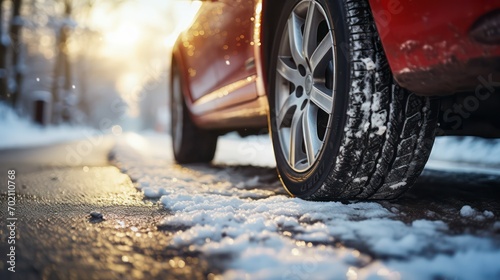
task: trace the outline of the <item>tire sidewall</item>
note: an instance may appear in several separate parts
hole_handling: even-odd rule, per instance
[[[176,141],[181,141],[183,140],[178,138],[183,136],[178,134],[178,132],[182,133],[183,126],[182,121],[178,119],[179,110],[181,110],[181,118],[183,118],[184,111],[183,104],[179,104],[178,101],[183,99],[182,96],[182,81],[180,80],[176,81],[175,79],[181,79],[179,67],[176,63],[172,63],[172,70],[170,74],[170,92],[171,94],[170,107],[172,115],[171,116],[171,125],[172,145],[175,157],[177,157],[181,154],[180,147],[176,146]],[[175,92],[176,90],[174,83],[179,83],[178,88],[181,92]],[[181,127],[180,131],[178,131],[178,126],[182,126]]]
[[[341,142],[344,135],[344,129],[348,104],[350,87],[350,55],[345,46],[349,46],[348,28],[346,22],[346,9],[343,1],[336,1],[316,0],[316,2],[322,6],[330,23],[334,30],[333,35],[336,45],[336,63],[335,67],[336,79],[336,92],[334,96],[334,107],[330,124],[330,128],[327,132],[325,143],[315,163],[306,172],[297,172],[290,167],[282,152],[282,148],[280,143],[276,121],[276,98],[275,94],[276,82],[276,67],[280,41],[286,25],[288,17],[300,0],[289,1],[285,4],[277,26],[276,35],[273,40],[270,65],[268,90],[269,94],[270,116],[269,123],[274,149],[278,172],[281,180],[288,192],[295,196],[306,198],[317,191],[323,184],[334,168],[339,151]]]

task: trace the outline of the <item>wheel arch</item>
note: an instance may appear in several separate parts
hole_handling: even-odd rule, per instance
[[[172,52],[170,64],[171,68],[170,75],[173,75],[172,71],[174,64],[179,68],[179,70],[182,80],[185,81],[181,86],[183,87],[183,92],[185,99],[187,102],[188,108],[190,108],[193,101],[193,99],[191,93],[190,88],[187,86],[189,77],[186,75],[187,71],[186,63],[185,62],[184,55],[179,47],[180,41],[181,40],[177,40],[177,41],[173,47]]]
[[[281,14],[281,11],[284,6],[286,1],[266,1],[264,0],[262,4],[262,16],[261,37],[262,45],[261,54],[263,59],[261,63],[264,83],[265,87],[266,93],[268,92],[268,80],[270,60],[272,50],[273,40],[274,35],[276,35],[276,28],[278,24],[280,18],[275,15]]]

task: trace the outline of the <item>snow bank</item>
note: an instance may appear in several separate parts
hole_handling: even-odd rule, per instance
[[[19,117],[11,108],[0,102],[0,133],[1,137],[0,142],[0,149],[18,148],[44,145],[53,143],[79,139],[86,137],[90,137],[95,134],[95,130],[89,128],[66,125],[43,127],[35,124],[28,119]]]
[[[457,136],[449,136],[445,137],[437,137],[430,157],[431,160],[442,161],[460,162],[467,163],[485,165],[491,165],[500,169],[500,139],[488,139],[477,137],[467,136],[469,137]]]
[[[242,138],[236,133],[231,133],[220,138],[218,142],[218,147],[216,153],[214,162],[217,163],[264,166],[271,167],[275,167],[276,163],[272,146],[272,143],[269,135],[250,136]]]

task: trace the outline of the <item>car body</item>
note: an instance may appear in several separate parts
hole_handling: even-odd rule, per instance
[[[500,60],[500,35],[498,28],[500,21],[500,1],[490,1],[486,0],[470,1],[465,0],[453,1],[396,1],[392,0],[378,1],[372,0],[370,2],[382,42],[394,76],[400,85],[416,93],[426,95],[444,95],[462,91],[474,91],[478,83],[478,76],[494,75],[493,80],[500,80],[499,72]]]
[[[267,116],[264,80],[256,77],[264,77],[262,63],[263,59],[261,50],[262,45],[258,38],[260,29],[262,3],[258,1],[236,1],[224,0],[222,1],[207,1],[203,3],[194,22],[189,29],[182,33],[174,48],[174,59],[179,61],[189,94],[186,98],[186,102],[194,120],[199,126],[208,128],[231,129],[246,127],[267,127]]]
[[[420,117],[432,107],[446,134],[500,135],[500,124],[497,120],[489,123],[491,133],[470,129],[469,121],[481,122],[491,117],[493,109],[475,104],[486,99],[498,105],[496,90],[500,83],[500,1],[478,0],[437,1],[385,0],[353,1],[295,1],[283,4],[278,1],[250,0],[204,1],[192,25],[180,35],[173,49],[172,59],[179,74],[179,83],[188,115],[195,127],[218,134],[234,130],[246,135],[269,127],[272,132],[273,108],[279,110],[284,100],[279,97],[270,97],[270,93],[289,87],[279,59],[291,53],[292,68],[304,77],[299,83],[290,83],[297,100],[303,101],[302,92],[313,100],[314,90],[312,84],[323,81],[312,66],[312,55],[300,65],[293,53],[293,33],[290,28],[297,20],[303,24],[299,32],[305,47],[309,12],[319,21],[312,30],[317,33],[329,26],[325,34],[332,42],[328,52],[329,64],[322,67],[321,71],[333,71],[334,93],[320,97],[336,106],[335,102],[355,103],[354,88],[343,90],[349,93],[347,99],[335,96],[338,87],[349,87],[356,71],[371,73],[388,64],[396,86],[423,98],[421,102],[432,104],[416,113]],[[291,179],[303,176],[310,178],[300,184],[306,195],[298,191],[291,194],[310,198],[311,190],[302,186],[312,184],[316,192],[321,187],[307,169],[319,169],[313,163],[325,153],[324,143],[334,141],[322,135],[317,143],[321,145],[308,160],[307,168],[297,169],[291,163]],[[352,110],[342,107],[340,116],[323,117],[328,130],[339,122],[338,126],[346,126]],[[362,44],[371,44],[370,40],[378,41],[369,47],[371,58],[356,59],[358,46],[352,42],[359,39]],[[374,126],[373,116],[365,126],[372,126],[376,134],[384,132],[390,122],[385,111],[386,125]],[[339,139],[333,145],[336,156],[349,141]],[[335,111],[316,102],[314,114],[320,109],[331,115]],[[378,59],[379,39],[386,59]],[[312,43],[318,51],[323,42],[318,39]],[[280,87],[280,72],[285,78],[286,87]],[[445,101],[440,105],[429,96],[437,96]],[[413,116],[408,115],[401,129],[409,124]],[[335,167],[342,164],[338,161],[330,164],[333,175]],[[433,132],[425,137],[432,147]],[[456,103],[469,110],[456,111]],[[380,177],[386,180],[393,175],[386,172]],[[272,142],[282,141],[281,131]],[[281,104],[271,106],[270,98]],[[289,114],[296,114],[298,103]],[[341,199],[343,195],[334,195],[332,199]],[[378,93],[376,83],[371,93]],[[346,128],[335,131],[345,134]],[[465,116],[475,112],[478,117]],[[342,66],[344,59],[349,65]],[[381,75],[373,74],[374,80]],[[334,11],[335,6],[343,12]],[[311,102],[308,98],[302,105]],[[275,130],[282,129],[279,123]],[[348,25],[340,21],[351,21]],[[346,195],[348,199],[357,195]],[[366,36],[378,37],[372,40]],[[285,162],[291,160],[285,155]],[[373,197],[367,194],[360,197]],[[363,188],[357,190],[364,194]],[[372,109],[376,102],[372,100]]]

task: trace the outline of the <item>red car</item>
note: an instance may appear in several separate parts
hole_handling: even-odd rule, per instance
[[[413,184],[423,169],[431,150],[436,134],[500,137],[499,96],[496,92],[500,85],[500,1],[488,0],[419,0],[301,0],[279,1],[251,0],[203,1],[194,23],[178,39],[173,50],[171,82],[173,147],[175,158],[179,163],[208,162],[213,159],[218,136],[229,131],[251,134],[268,128],[272,139],[280,180],[291,195],[316,200],[395,199]]]

